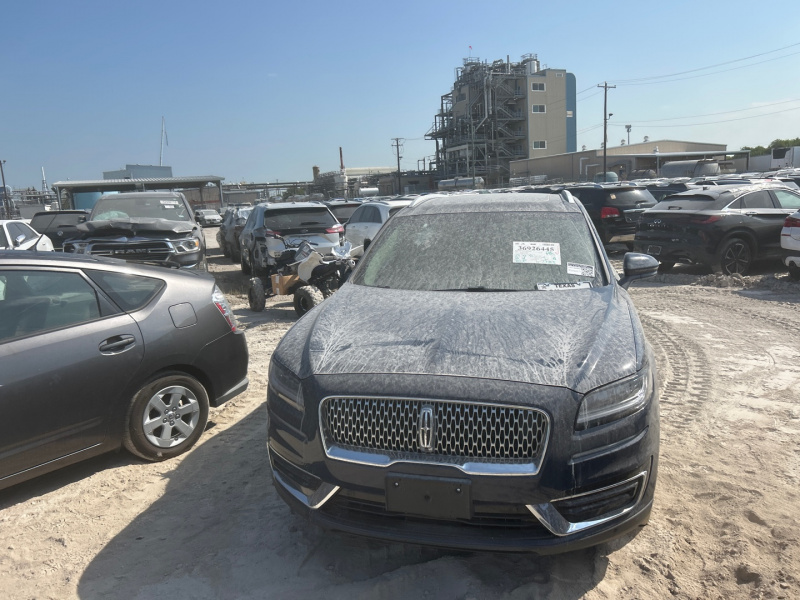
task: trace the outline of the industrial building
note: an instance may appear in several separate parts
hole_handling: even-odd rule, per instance
[[[698,159],[716,159],[724,172],[743,172],[749,170],[749,150],[731,151],[723,144],[669,140],[657,140],[608,148],[605,153],[606,171],[615,173],[619,179],[631,179],[639,177],[653,177],[661,174],[661,167],[665,162]],[[546,182],[591,181],[603,172],[604,154],[603,148],[514,161],[510,163],[511,177],[510,184],[515,185]]]
[[[463,59],[463,66],[457,69],[455,81],[450,92],[441,97],[440,109],[426,138],[436,142],[436,179],[462,177],[482,177],[489,187],[497,187],[509,182],[511,161],[573,152],[577,149],[576,80],[574,75],[562,69],[542,68],[536,54],[527,54],[518,62],[496,60],[490,63],[473,57]]]

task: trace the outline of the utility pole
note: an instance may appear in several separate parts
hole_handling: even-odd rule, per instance
[[[397,175],[398,191],[398,195],[402,195],[400,162],[401,158],[400,150],[401,152],[401,142],[405,140],[402,138],[392,138],[394,141],[395,150],[397,155]]]
[[[610,116],[607,111],[607,93],[609,88],[615,89],[617,87],[612,85],[610,86],[605,81],[603,85],[598,85],[596,86],[604,88],[604,122],[603,165],[603,182],[607,181],[607,148],[608,144],[607,129],[607,123]]]
[[[3,196],[3,200],[5,215],[5,219],[11,219],[10,201],[8,197],[4,174],[3,166],[7,160],[0,160],[0,175],[2,176]]]
[[[630,132],[632,127],[629,123],[628,125],[625,125],[625,126],[627,133],[627,144],[630,145]]]

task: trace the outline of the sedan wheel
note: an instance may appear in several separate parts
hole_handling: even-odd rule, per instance
[[[125,447],[132,453],[147,460],[160,461],[179,455],[192,447],[202,434],[208,419],[209,401],[205,388],[193,377],[180,373],[171,373],[163,376],[143,386],[134,397],[126,419],[123,441]]]
[[[748,243],[741,239],[731,239],[724,244],[720,252],[720,265],[722,273],[728,275],[736,274],[743,275],[747,274],[752,264],[752,252]]]

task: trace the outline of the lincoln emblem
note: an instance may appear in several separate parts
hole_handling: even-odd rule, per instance
[[[432,452],[435,444],[435,433],[436,427],[435,418],[432,407],[428,406],[424,406],[421,410],[418,420],[418,438],[420,449],[425,452]]]

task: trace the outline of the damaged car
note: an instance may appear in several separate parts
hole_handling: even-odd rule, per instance
[[[98,199],[87,220],[76,227],[75,237],[63,244],[64,252],[123,259],[127,261],[151,264],[173,268],[207,270],[205,243],[202,228],[195,220],[190,206],[184,195],[178,192],[130,192],[105,195]]]
[[[653,503],[659,456],[659,395],[655,360],[626,287],[633,281],[657,274],[658,262],[650,256],[628,253],[618,280],[585,208],[567,191],[420,197],[386,223],[342,289],[302,317],[284,336],[271,357],[267,395],[269,459],[276,490],[292,509],[322,527],[395,541],[474,550],[560,552],[601,544],[647,523]]]

